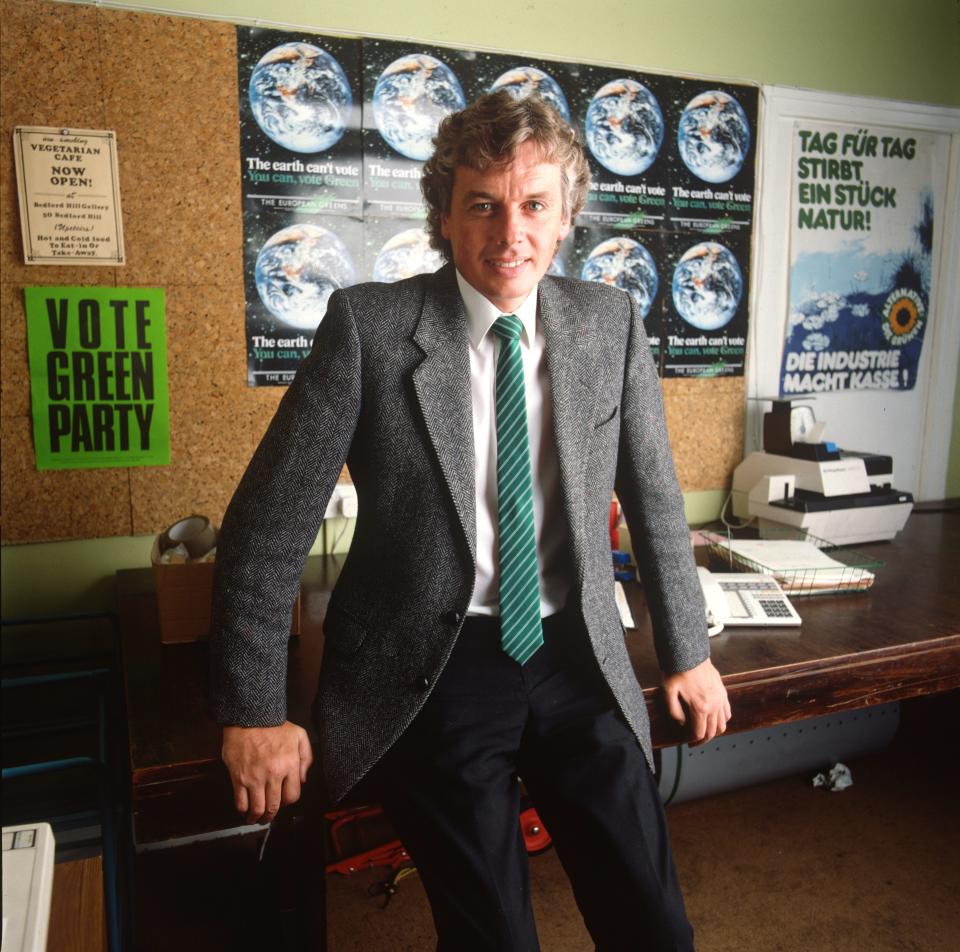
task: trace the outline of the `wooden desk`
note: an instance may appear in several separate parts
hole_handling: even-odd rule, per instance
[[[729,690],[734,714],[729,730],[738,731],[960,687],[960,512],[915,512],[896,541],[859,547],[884,562],[871,591],[795,600],[804,623],[798,629],[729,629],[712,640],[712,656]],[[219,759],[219,730],[206,715],[206,646],[202,643],[160,646],[150,569],[118,572],[118,594],[130,747],[130,769],[135,836],[140,843],[237,826],[228,779]],[[291,639],[289,662],[290,719],[308,726],[310,705],[318,678],[323,641],[322,622],[331,589],[339,573],[342,557],[311,557],[303,577],[303,635]],[[663,747],[683,741],[658,699],[658,672],[642,590],[628,585],[631,606],[640,628],[627,634],[628,649],[640,682],[645,685],[655,744]]]
[[[895,541],[854,547],[883,562],[872,588],[866,592],[793,598],[803,624],[798,628],[726,629],[711,641],[711,655],[727,687],[734,716],[728,731],[744,731],[810,717],[960,688],[960,507],[945,511],[920,507],[912,515]],[[658,672],[646,609],[639,592],[631,592],[631,604],[640,629],[627,635],[628,650],[641,685],[657,684]],[[645,690],[655,746],[670,746],[684,739],[656,699],[656,689]]]

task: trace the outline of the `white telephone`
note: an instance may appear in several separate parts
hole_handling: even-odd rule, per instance
[[[720,633],[725,625],[764,626],[795,626],[801,624],[801,619],[774,577],[768,574],[740,573],[715,574],[702,567],[697,567],[705,603],[709,635],[713,636]]]

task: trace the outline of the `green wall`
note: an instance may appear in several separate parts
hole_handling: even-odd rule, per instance
[[[153,535],[3,546],[0,552],[0,585],[2,589],[2,618],[7,619],[40,614],[62,614],[109,609],[114,606],[114,575],[121,568],[149,566]],[[355,519],[332,518],[325,521],[311,553],[344,552],[349,548]]]
[[[451,0],[408,0],[402,5],[369,0],[325,4],[312,0],[130,0],[120,3],[102,0],[100,5],[150,9],[249,22],[262,18],[264,25],[302,25],[320,32],[407,37],[459,46],[512,50],[589,62],[609,62],[675,73],[691,73],[897,99],[960,106],[960,6],[956,0],[738,0],[712,5],[674,0],[534,0],[472,4]],[[150,537],[140,537],[2,547],[2,616],[98,608],[111,604],[113,572],[120,567],[148,564]],[[714,518],[724,496],[719,490],[687,494],[687,517],[692,524]],[[960,385],[956,392],[948,495],[960,496]],[[313,551],[325,551],[340,532],[336,525],[326,527]],[[349,542],[349,532],[337,548]]]
[[[593,62],[613,62],[671,72],[696,73],[888,98],[960,105],[960,8],[956,0],[735,0],[708,5],[688,0],[489,0],[483,3],[465,3],[460,0],[409,0],[402,4],[371,0],[331,3],[303,0],[127,0],[122,6],[190,12],[227,20],[263,18],[264,22],[314,27],[321,32],[410,37],[453,45],[512,50]]]

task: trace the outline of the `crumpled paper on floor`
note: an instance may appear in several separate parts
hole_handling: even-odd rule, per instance
[[[821,787],[833,792],[839,792],[853,785],[853,778],[850,769],[842,763],[837,763],[826,773],[822,772],[815,775],[812,780],[812,786]]]

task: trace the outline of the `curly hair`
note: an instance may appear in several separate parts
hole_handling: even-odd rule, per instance
[[[571,221],[583,207],[589,184],[589,167],[577,132],[550,106],[536,95],[517,100],[506,90],[481,96],[466,108],[443,119],[433,140],[435,151],[422,169],[421,188],[427,207],[427,230],[431,245],[449,261],[453,255],[450,243],[441,233],[441,216],[450,212],[456,166],[465,166],[482,172],[496,166],[509,164],[523,142],[532,141],[538,145],[543,161],[559,164],[561,175],[562,209],[565,218]]]

